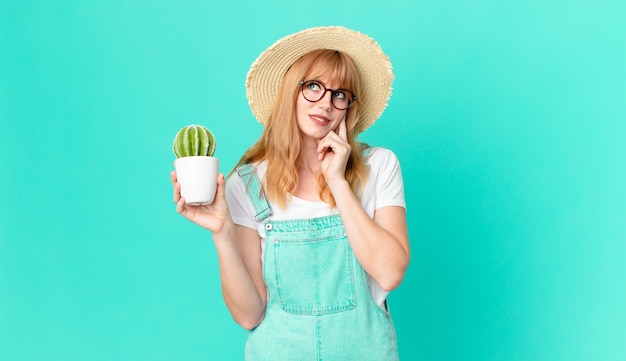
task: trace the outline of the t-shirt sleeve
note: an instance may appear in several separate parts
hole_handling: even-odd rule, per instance
[[[226,185],[225,196],[229,207],[230,213],[234,223],[240,225],[256,230],[256,224],[251,203],[246,193],[246,188],[242,180],[235,171],[229,178]]]
[[[398,206],[406,208],[403,179],[400,163],[396,155],[391,150],[383,148],[375,148],[371,156],[370,162],[371,171],[375,173],[376,180],[375,187],[376,209],[389,206]]]

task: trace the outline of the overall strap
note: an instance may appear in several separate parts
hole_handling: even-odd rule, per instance
[[[255,216],[255,220],[260,223],[272,214],[271,208],[265,196],[265,192],[261,190],[261,182],[257,175],[255,167],[250,164],[244,164],[237,168],[237,172],[240,177],[246,186],[246,190],[254,208]]]
[[[373,147],[368,146],[367,148],[362,149],[361,153],[364,158],[365,164],[368,170],[371,169],[368,159],[374,151],[376,149]]]
[[[368,157],[372,154],[375,149],[372,147],[367,146],[369,147],[362,149],[362,153],[363,157],[367,158]]]

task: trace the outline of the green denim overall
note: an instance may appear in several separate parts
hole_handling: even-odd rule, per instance
[[[341,218],[338,214],[319,218],[288,220],[272,220],[270,206],[261,188],[261,184],[253,166],[245,165],[238,168],[238,174],[246,185],[247,193],[255,210],[257,222],[263,222],[266,232],[263,274],[268,293],[267,305],[264,320],[250,332],[245,349],[245,359],[249,361],[297,361],[301,360],[332,361],[387,361],[398,360],[396,336],[390,315],[376,304],[371,295],[367,275],[352,252]]]

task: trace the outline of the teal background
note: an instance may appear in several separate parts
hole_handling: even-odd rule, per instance
[[[189,123],[203,123],[215,132],[222,171],[228,172],[242,153],[262,132],[247,106],[243,81],[249,66],[262,50],[284,35],[315,25],[344,25],[372,35],[389,55],[395,68],[394,96],[382,118],[361,137],[369,143],[394,149],[403,164],[413,258],[403,283],[389,298],[403,360],[607,361],[625,359],[626,306],[626,2],[620,0],[438,1],[249,1],[82,1],[0,0],[0,360],[241,360],[246,333],[232,321],[221,299],[216,253],[209,234],[176,214],[168,176],[174,159],[170,146],[176,130]]]

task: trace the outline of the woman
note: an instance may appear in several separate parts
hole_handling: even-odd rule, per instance
[[[219,260],[224,300],[235,321],[250,332],[245,352],[247,360],[398,360],[395,333],[385,300],[388,293],[400,284],[410,259],[402,178],[398,160],[391,151],[381,148],[367,148],[356,137],[380,116],[390,96],[393,77],[389,60],[375,42],[365,35],[342,27],[320,27],[304,30],[281,39],[260,55],[249,71],[246,84],[249,102],[253,112],[265,128],[260,140],[244,154],[226,184],[223,174],[219,176],[216,200],[212,205],[200,207],[186,206],[173,171],[174,199],[179,213],[212,232]]]

